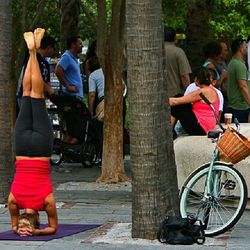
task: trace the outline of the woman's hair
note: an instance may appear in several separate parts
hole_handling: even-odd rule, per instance
[[[94,57],[89,58],[87,62],[87,65],[90,72],[92,72],[100,68],[100,64],[98,59],[97,56],[92,56]]]
[[[209,69],[203,67],[201,68],[200,68],[194,71],[194,76],[199,82],[199,84],[205,85],[209,86],[211,83],[211,73]]]
[[[96,56],[97,42],[96,40],[95,40],[91,42],[88,47],[86,55],[86,60],[87,60],[92,57],[95,56]]]
[[[37,213],[33,214],[29,213],[24,213],[20,215],[18,219],[18,224],[17,226],[18,228],[23,226],[35,228],[35,229],[39,228],[40,224],[39,219],[39,215]]]
[[[211,68],[207,68],[210,74],[210,76],[212,79],[213,80],[217,80],[217,75],[216,70]]]
[[[204,54],[206,58],[212,57],[212,58],[220,55],[222,50],[222,48],[220,44],[221,43],[219,43],[215,41],[207,43],[205,47],[203,49]]]

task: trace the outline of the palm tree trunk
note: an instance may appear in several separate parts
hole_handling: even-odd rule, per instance
[[[163,44],[163,29],[162,8],[161,1],[155,0],[127,0],[127,37],[128,79],[130,135],[130,148],[132,175],[132,237],[138,238],[155,239],[158,227],[160,223],[167,214],[173,213],[178,211],[178,194],[176,168],[174,158],[172,136],[170,126],[170,119],[168,111],[166,87],[164,71]]]
[[[0,51],[0,203],[6,202],[7,196],[9,192],[10,185],[11,179],[11,174],[13,169],[12,138],[13,132],[12,119],[11,104],[11,100],[13,100],[11,93],[12,88],[11,87],[11,51],[12,47],[9,45],[13,43],[11,39],[12,29],[12,12],[11,14],[12,1],[0,1],[0,38],[1,42]]]

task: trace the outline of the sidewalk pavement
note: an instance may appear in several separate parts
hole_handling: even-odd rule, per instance
[[[7,250],[29,250],[38,249],[43,250],[47,249],[60,250],[78,250],[76,249],[95,250],[103,249],[112,250],[142,250],[183,249],[212,249],[221,250],[228,249],[237,250],[250,249],[250,211],[246,211],[237,226],[231,231],[217,237],[211,238],[206,238],[205,245],[177,246],[162,244],[157,241],[139,240],[132,239],[130,234],[131,226],[131,183],[125,183],[105,185],[95,183],[96,178],[100,175],[101,171],[100,167],[84,168],[79,164],[64,164],[61,168],[53,167],[51,176],[54,186],[54,191],[57,201],[58,209],[59,223],[103,224],[100,228],[94,229],[67,237],[46,242],[34,241],[0,241],[0,249]],[[7,208],[0,208],[0,232],[10,230],[10,221]],[[128,158],[125,162],[125,168],[128,176],[130,176],[130,162]],[[41,222],[46,224],[46,215],[42,213]]]

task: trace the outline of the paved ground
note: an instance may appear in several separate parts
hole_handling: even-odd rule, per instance
[[[58,250],[64,249],[71,250],[76,249],[96,250],[103,249],[118,250],[122,249],[137,250],[143,249],[147,250],[174,249],[214,249],[218,250],[227,249],[250,249],[250,211],[246,211],[243,217],[235,229],[219,237],[211,238],[207,238],[205,245],[201,246],[197,245],[187,246],[173,246],[161,244],[157,241],[137,240],[132,240],[130,236],[131,222],[131,183],[124,183],[117,185],[97,185],[94,180],[101,174],[101,169],[97,167],[87,169],[82,167],[78,164],[68,164],[61,168],[53,168],[52,175],[55,193],[58,203],[58,209],[59,219],[61,223],[94,223],[104,225],[100,228],[91,230],[71,236],[46,242],[28,241],[21,242],[15,241],[0,241],[0,249],[7,250],[12,250],[51,249]],[[0,208],[0,231],[10,230],[10,222],[8,212],[6,208]],[[129,165],[129,160],[126,160],[126,173],[130,176]],[[42,222],[46,222],[44,213],[42,215]]]

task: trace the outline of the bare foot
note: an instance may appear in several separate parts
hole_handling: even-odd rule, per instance
[[[40,47],[40,44],[45,32],[45,29],[40,28],[36,28],[38,29],[35,29],[34,33],[35,47],[37,49],[41,48]]]
[[[27,46],[29,50],[34,50],[35,45],[34,36],[32,32],[25,32],[23,35],[26,42]]]

